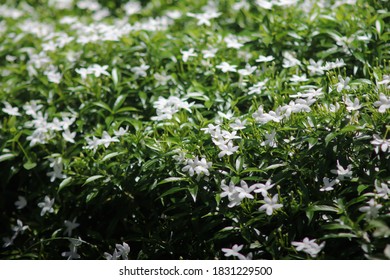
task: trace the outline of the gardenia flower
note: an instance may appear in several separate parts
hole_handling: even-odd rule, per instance
[[[54,168],[52,169],[54,170],[49,172],[46,174],[50,177],[50,181],[53,182],[58,178],[59,179],[63,179],[67,177],[63,174],[62,175],[63,167],[62,158],[60,157],[56,157],[58,158],[49,158],[50,163],[50,167]]]
[[[122,257],[123,260],[128,260],[128,255],[130,251],[130,248],[128,244],[124,242],[123,242],[122,246],[121,244],[116,244],[116,248],[118,251],[118,255]]]
[[[272,55],[268,56],[265,56],[259,55],[258,59],[256,59],[256,62],[269,62],[274,60],[275,59]]]
[[[346,108],[349,112],[353,111],[358,110],[362,107],[360,103],[358,98],[355,98],[353,103],[349,98],[350,97],[345,97],[344,100],[344,102],[346,106]]]
[[[272,198],[268,197],[264,197],[264,205],[262,205],[259,209],[259,211],[265,211],[268,216],[270,216],[272,215],[274,210],[278,209],[283,207],[283,205],[277,203],[278,199],[278,194],[275,194]]]
[[[66,228],[64,232],[64,234],[69,236],[69,238],[72,234],[72,231],[80,225],[79,223],[76,223],[76,218],[77,220],[76,216],[72,221],[65,220],[64,223],[64,224]]]
[[[335,189],[333,187],[340,182],[337,178],[333,180],[328,179],[330,178],[324,177],[323,180],[323,185],[320,189],[320,191],[330,191]]]
[[[366,215],[368,219],[372,218],[376,218],[378,215],[379,209],[382,208],[382,205],[377,203],[373,198],[367,202],[368,206],[364,206],[359,208],[359,211],[366,213]]]
[[[254,187],[255,187],[254,192],[257,193],[261,193],[263,197],[267,197],[268,195],[268,190],[272,188],[274,185],[275,184],[271,184],[271,179],[268,179],[266,183],[265,184],[261,183],[258,183],[251,186]]]
[[[184,109],[188,111],[189,112],[191,112],[191,107],[195,104],[194,102],[190,103],[187,102],[175,96],[171,96],[167,99],[163,97],[160,96],[158,100],[154,102],[153,107],[157,109],[156,110],[157,116],[150,118],[153,120],[161,121],[162,120],[168,120],[172,119],[173,115],[179,111],[180,109]]]
[[[265,80],[261,82],[259,82],[255,84],[251,87],[249,88],[248,95],[251,95],[255,93],[260,94],[266,83],[267,83],[268,79]]]
[[[296,251],[302,251],[306,253],[311,255],[311,257],[315,258],[325,246],[325,242],[320,243],[322,244],[317,244],[315,239],[309,240],[309,238],[307,237],[305,237],[302,242],[300,242],[294,241],[290,243],[294,246],[296,246]]]
[[[15,107],[12,107],[9,103],[4,101],[3,103],[5,106],[6,107],[2,109],[3,112],[9,115],[14,116],[21,116],[21,114],[19,112],[19,108]]]
[[[245,127],[247,120],[241,121],[240,119],[236,118],[234,122],[229,125],[233,130],[241,130],[247,128]]]
[[[250,188],[248,185],[244,180],[241,180],[240,183],[240,187],[235,187],[235,189],[238,193],[239,198],[242,199],[246,198],[253,199],[254,199],[254,196],[250,193],[253,192],[257,186],[253,185]]]
[[[146,72],[150,67],[149,65],[143,64],[142,65],[134,67],[131,68],[131,71],[135,74],[135,78],[141,77],[145,77],[147,76],[147,72]]]
[[[257,68],[256,66],[250,66],[248,63],[244,69],[239,69],[238,72],[241,76],[247,76],[252,74]]]
[[[341,75],[338,75],[338,80],[340,81],[336,84],[337,88],[337,91],[340,92],[345,89],[345,90],[349,90],[350,88],[350,86],[348,85],[350,81],[350,78],[348,77],[345,78],[345,81]]]
[[[211,58],[215,57],[216,54],[218,50],[217,48],[211,48],[207,50],[202,50],[203,57],[206,58]]]
[[[16,208],[20,210],[21,209],[22,209],[27,205],[27,201],[25,197],[23,196],[18,196],[18,200],[15,203]]]
[[[378,180],[375,180],[375,188],[378,196],[387,200],[389,198],[390,194],[390,189],[388,184],[390,184],[390,181],[387,181],[387,184],[382,182],[381,184]]]
[[[42,216],[46,214],[47,212],[51,213],[55,212],[54,211],[53,207],[55,199],[50,199],[50,197],[46,195],[43,202],[38,203],[38,207],[42,208],[41,213],[40,215]]]
[[[388,97],[382,93],[381,93],[379,97],[379,101],[374,102],[374,106],[377,107],[379,107],[378,111],[381,113],[386,113],[384,112],[388,109],[390,109],[390,97]]]
[[[277,147],[277,144],[275,140],[276,132],[274,129],[271,133],[266,133],[265,138],[267,139],[261,143],[261,146],[265,146],[267,145],[271,147]]]
[[[382,139],[379,135],[375,134],[373,136],[374,140],[370,142],[376,147],[374,149],[377,155],[379,153],[379,149],[383,151],[381,152],[385,152],[388,150],[390,153],[390,139]]]
[[[222,248],[222,251],[226,254],[223,256],[227,257],[234,256],[232,257],[237,257],[241,260],[246,260],[246,257],[240,253],[239,252],[243,247],[243,245],[239,245],[235,244],[232,248]]]
[[[70,129],[65,129],[63,133],[62,134],[63,137],[65,141],[72,143],[75,143],[74,139],[76,135],[76,132],[71,133],[69,130]]]
[[[233,141],[228,141],[228,143],[226,144],[219,144],[218,146],[221,150],[221,151],[218,155],[219,159],[220,158],[226,155],[231,155],[238,150],[239,147],[237,146],[233,146]]]
[[[182,60],[185,62],[187,62],[189,58],[190,57],[194,57],[198,55],[195,53],[193,48],[191,48],[187,51],[184,51],[180,50],[180,51],[182,54]]]
[[[222,63],[216,66],[216,68],[220,69],[221,71],[225,73],[228,72],[235,72],[237,71],[236,68],[238,66],[234,65],[230,65],[230,64],[226,62],[222,62]]]
[[[224,38],[225,43],[227,44],[227,48],[230,48],[239,49],[243,46],[244,46],[243,44],[239,42],[237,36],[231,34]]]
[[[196,172],[197,176],[197,180],[198,180],[204,175],[208,176],[211,174],[210,173],[208,169],[212,166],[212,162],[207,162],[205,158],[202,158],[200,161],[197,155],[194,159],[188,159],[185,164],[187,165],[182,168],[183,173],[184,172],[188,172],[191,177],[195,175]]]
[[[187,16],[195,18],[198,20],[197,24],[198,26],[203,25],[210,26],[211,24],[210,20],[216,18],[218,18],[221,14],[221,13],[214,11],[208,11],[202,14],[187,13]]]
[[[64,257],[68,257],[68,260],[79,259],[80,257],[80,256],[77,252],[77,247],[81,245],[82,244],[81,239],[69,239],[70,242],[69,247],[69,251],[61,253],[61,256]]]
[[[345,177],[351,178],[353,173],[352,174],[351,168],[352,170],[352,165],[348,165],[346,169],[340,165],[338,159],[337,161],[337,170],[331,170],[332,173],[338,175],[338,179],[343,180],[344,180],[344,176]]]

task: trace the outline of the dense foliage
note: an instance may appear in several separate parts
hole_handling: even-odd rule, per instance
[[[173,1],[21,0],[3,2],[0,6],[0,236],[3,241],[0,256],[4,259],[222,259],[226,258],[249,259],[390,259],[390,128],[389,21],[388,0],[247,0]]]

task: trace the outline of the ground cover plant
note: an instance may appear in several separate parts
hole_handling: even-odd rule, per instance
[[[388,1],[375,0],[254,0],[166,1],[30,0],[6,1],[0,5],[0,233],[1,259],[390,259],[390,253],[390,83],[389,20]]]

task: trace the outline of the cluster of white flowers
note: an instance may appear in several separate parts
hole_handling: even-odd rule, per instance
[[[233,141],[235,139],[241,139],[241,137],[237,134],[237,130],[242,129],[240,126],[230,126],[233,128],[233,132],[230,132],[226,130],[221,130],[220,125],[215,126],[211,124],[209,124],[207,128],[203,128],[200,130],[206,131],[204,132],[210,134],[214,143],[221,151],[218,155],[219,159],[220,158],[226,155],[231,155],[237,151],[239,147],[238,146],[234,146]]]
[[[195,104],[194,102],[190,103],[175,96],[171,96],[167,99],[163,97],[160,96],[157,101],[155,101],[153,105],[156,110],[157,116],[152,117],[151,119],[154,120],[158,121],[167,120],[171,120],[174,114],[178,112],[179,112],[180,109],[184,109],[188,111],[189,112],[191,112],[191,107]]]
[[[210,171],[208,170],[212,167],[212,162],[208,162],[204,157],[199,160],[199,159],[198,155],[193,159],[184,159],[183,164],[186,164],[185,165],[182,169],[183,172],[188,172],[188,173],[191,177],[195,175],[196,173],[197,177],[196,179],[199,181],[202,177],[206,176],[206,181],[210,175]]]
[[[102,65],[95,64],[91,66],[90,66],[87,68],[79,68],[75,70],[78,74],[80,74],[82,79],[85,80],[87,77],[87,75],[92,74],[96,77],[100,77],[102,74],[107,76],[111,76],[110,75],[107,71],[108,65],[100,66]]]
[[[87,146],[82,147],[85,149],[93,150],[95,153],[99,146],[103,146],[106,148],[108,148],[110,144],[115,142],[119,142],[121,141],[117,138],[126,134],[128,130],[128,127],[125,129],[121,127],[118,131],[114,131],[114,136],[110,136],[110,135],[107,131],[103,131],[102,136],[100,139],[95,136],[95,134],[92,138],[88,137],[86,138],[87,144]]]
[[[25,125],[28,128],[35,128],[31,135],[27,137],[27,140],[30,141],[30,146],[34,146],[37,144],[45,144],[55,136],[54,132],[62,132],[63,139],[68,142],[74,143],[73,137],[77,136],[75,132],[71,133],[69,130],[70,126],[75,122],[76,118],[73,114],[65,113],[61,113],[63,116],[61,120],[57,117],[53,118],[52,122],[48,122],[48,114],[40,111],[43,106],[36,101],[32,100],[24,105],[23,108],[27,115],[31,116],[33,120],[26,122]]]
[[[121,246],[121,244],[116,244],[115,247],[113,254],[110,254],[106,252],[104,253],[104,257],[108,260],[117,260],[120,258],[122,258],[124,260],[128,260],[128,255],[130,252],[130,246],[125,242],[123,242]]]
[[[317,244],[315,239],[311,239],[311,240],[307,237],[305,237],[302,242],[293,241],[291,244],[296,247],[297,252],[298,251],[302,251],[308,254],[312,257],[314,258],[317,257],[317,256],[325,246],[325,242],[320,243],[322,244]]]
[[[284,206],[278,202],[278,194],[275,194],[272,198],[268,192],[275,184],[271,184],[270,178],[265,184],[261,183],[257,183],[250,186],[243,180],[240,181],[240,186],[236,186],[231,180],[228,186],[225,180],[222,180],[221,185],[222,192],[220,197],[227,197],[229,201],[228,207],[231,208],[241,204],[241,203],[245,198],[249,199],[253,199],[256,197],[251,193],[258,193],[262,194],[263,198],[263,205],[257,210],[266,212],[266,214],[270,216],[274,213],[272,212]]]

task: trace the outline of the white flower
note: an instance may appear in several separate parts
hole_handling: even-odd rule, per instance
[[[271,179],[268,179],[266,183],[265,184],[259,183],[252,185],[252,187],[255,187],[254,192],[256,193],[260,193],[264,196],[262,197],[267,197],[268,195],[268,190],[272,188],[274,185],[275,184],[271,184]]]
[[[50,178],[51,176],[50,181],[53,182],[58,178],[59,179],[63,179],[67,177],[63,174],[62,175],[63,167],[62,158],[60,157],[56,157],[58,158],[49,158],[50,163],[50,167],[54,168],[53,169],[53,171],[47,173],[47,174]]]
[[[265,211],[268,216],[271,216],[273,213],[273,211],[282,207],[283,207],[283,205],[277,203],[278,199],[278,194],[275,194],[272,198],[272,199],[269,197],[264,197],[264,205],[262,205],[259,209],[259,211]]]
[[[384,112],[388,109],[390,109],[390,97],[388,97],[382,93],[381,93],[379,97],[379,101],[374,102],[374,106],[377,107],[379,107],[378,111],[381,113],[386,113]]]
[[[203,57],[206,58],[211,58],[215,57],[216,54],[218,50],[217,48],[211,48],[207,50],[202,50]]]
[[[136,1],[128,1],[123,7],[124,10],[127,15],[130,16],[134,14],[137,14],[141,12],[142,8],[140,2]]]
[[[306,74],[301,75],[303,76],[293,75],[291,79],[290,77],[290,81],[296,83],[300,82],[304,82],[308,81]]]
[[[269,62],[274,60],[275,58],[272,56],[265,56],[259,55],[258,60],[257,58],[256,62]]]
[[[15,205],[18,210],[19,208],[19,210],[24,208],[27,204],[27,199],[26,201],[25,197],[21,196],[18,196],[18,201],[15,202]]]
[[[115,136],[111,137],[108,133],[107,131],[104,131],[101,140],[100,138],[100,143],[104,145],[107,149],[110,144],[111,143],[116,142],[120,142],[120,140]]]
[[[249,88],[248,95],[251,95],[255,93],[260,94],[261,94],[262,89],[263,89],[266,84],[268,80],[268,79],[264,80],[263,82],[259,82],[255,84],[251,87]]]
[[[320,191],[330,191],[335,189],[333,187],[340,182],[337,178],[333,180],[328,179],[330,178],[324,177],[323,180],[323,185],[320,189]]]
[[[2,109],[3,112],[9,115],[14,116],[21,116],[21,114],[19,112],[19,108],[15,107],[13,107],[7,102],[3,102],[3,103],[5,106],[6,107]]]
[[[128,244],[124,242],[123,241],[123,245],[120,244],[116,244],[116,248],[118,251],[118,255],[120,255],[121,256],[123,260],[128,260],[128,255],[130,251],[130,248]]]
[[[65,130],[62,134],[63,137],[65,141],[72,143],[75,143],[74,139],[76,135],[76,132],[71,133],[69,130],[70,129],[65,129]]]
[[[284,68],[288,68],[296,66],[300,66],[301,64],[301,62],[299,60],[295,58],[293,53],[292,52],[284,51],[282,55],[283,55],[284,59],[283,60],[283,66]]]
[[[353,173],[352,172],[352,165],[348,165],[346,169],[340,165],[338,159],[337,162],[337,170],[331,170],[331,173],[336,174],[338,175],[338,179],[343,180],[344,180],[344,176],[345,177],[351,178]]]
[[[72,234],[72,231],[80,225],[79,223],[76,223],[76,218],[77,220],[76,216],[72,221],[65,220],[64,223],[64,224],[66,228],[64,232],[64,234],[69,236],[69,238]]]
[[[243,69],[239,69],[238,72],[241,76],[247,76],[252,74],[257,68],[256,66],[251,66],[248,64],[245,65],[247,66]]]
[[[77,247],[81,245],[81,239],[70,239],[70,240],[69,248],[70,250],[66,252],[62,252],[61,255],[63,257],[68,257],[68,260],[80,259],[80,255],[77,252]]]
[[[235,72],[237,71],[236,68],[238,66],[234,65],[230,65],[230,64],[226,62],[222,62],[222,63],[216,66],[216,68],[220,69],[221,71],[225,73],[228,72]]]
[[[237,130],[241,130],[247,128],[245,127],[247,120],[241,121],[240,119],[236,118],[234,122],[229,125],[232,129],[236,131]]]
[[[231,141],[227,141],[229,142],[225,145],[226,144],[221,144],[217,146],[221,149],[221,151],[218,155],[219,159],[220,158],[226,155],[231,155],[237,151],[239,147],[237,146],[233,146],[233,142]]]
[[[197,155],[194,159],[188,159],[185,166],[182,169],[183,172],[188,172],[191,177],[195,175],[196,172],[197,176],[198,174],[197,179],[198,181],[203,175],[207,176],[211,175],[208,169],[212,166],[212,162],[207,162],[205,158],[202,158],[200,161]]]
[[[149,65],[143,64],[142,65],[134,67],[131,68],[131,71],[135,74],[135,78],[141,77],[145,77],[147,76],[147,72],[146,72],[150,67]]]
[[[257,187],[253,185],[250,188],[248,185],[244,180],[241,180],[240,183],[240,187],[235,187],[235,189],[238,193],[239,198],[242,199],[247,198],[252,199],[255,197],[250,193]]]
[[[345,89],[345,90],[349,90],[350,88],[350,86],[348,85],[350,81],[350,78],[348,77],[345,78],[345,81],[341,75],[338,75],[338,80],[340,81],[336,84],[337,88],[337,91],[340,92]]]
[[[372,143],[375,147],[374,149],[377,154],[379,153],[379,149],[383,151],[381,152],[386,152],[388,149],[390,153],[390,140],[388,139],[382,139],[379,135],[375,134],[373,136],[374,140],[371,141],[371,145]]]
[[[346,104],[346,108],[349,112],[353,111],[358,110],[362,107],[358,98],[355,98],[353,103],[349,98],[350,97],[345,97],[344,100],[345,106]]]
[[[101,66],[97,64],[93,64],[95,65],[90,66],[89,69],[95,76],[95,77],[99,77],[103,74],[104,75],[110,76],[110,74],[106,71],[108,67],[108,65]]]
[[[197,24],[198,26],[203,25],[210,26],[211,24],[210,19],[218,18],[221,14],[221,13],[214,11],[209,11],[202,14],[187,13],[187,16],[195,18],[198,20]]]
[[[29,226],[24,226],[22,221],[18,219],[17,220],[17,224],[12,229],[16,234],[20,234],[19,233],[23,234],[25,230],[29,228]],[[15,237],[16,239],[16,236]]]
[[[126,128],[120,127],[119,130],[114,130],[114,135],[118,137],[125,135],[128,131],[129,127],[127,125]]]
[[[53,207],[55,199],[50,199],[50,197],[46,195],[43,202],[38,203],[38,207],[42,208],[41,213],[40,215],[42,216],[46,214],[47,212],[49,213],[53,213],[54,211]]]
[[[118,260],[118,259],[120,256],[119,252],[115,249],[112,255],[106,252],[104,253],[104,257],[108,260]]]
[[[372,218],[376,218],[378,215],[379,209],[382,208],[382,205],[377,203],[373,198],[367,202],[368,206],[364,206],[359,208],[359,211],[366,213],[366,215],[368,219]]]
[[[311,255],[311,257],[315,258],[325,246],[325,242],[320,243],[322,244],[317,244],[315,239],[309,240],[309,238],[305,237],[302,242],[300,242],[294,241],[290,243],[294,246],[296,246],[296,251],[302,251],[306,253]]]
[[[228,36],[224,38],[225,43],[226,43],[228,48],[240,49],[244,45],[238,41],[238,38],[234,35],[228,35]]]
[[[265,138],[267,139],[261,143],[261,146],[265,146],[267,145],[271,147],[277,147],[276,138],[275,139],[276,133],[276,131],[274,130],[270,133],[266,133]]]
[[[243,248],[243,245],[239,245],[235,244],[232,248],[224,248],[221,250],[225,253],[225,257],[231,257],[229,256],[237,257],[241,260],[245,260],[246,259],[245,256],[238,252]]]
[[[375,180],[375,188],[378,196],[383,198],[387,200],[389,198],[390,194],[390,189],[389,187],[390,181],[387,181],[388,184],[381,182],[383,183],[381,183],[377,180]]]
[[[194,57],[198,55],[195,53],[193,48],[191,48],[187,51],[180,50],[180,51],[182,54],[182,60],[185,62],[187,62],[189,58],[190,57]]]

